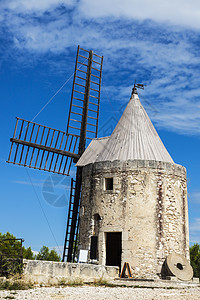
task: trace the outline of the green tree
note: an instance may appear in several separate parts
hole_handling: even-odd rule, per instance
[[[55,250],[51,250],[49,253],[49,248],[45,246],[43,246],[40,250],[37,256],[36,257],[37,260],[55,261],[60,261],[60,257]]]
[[[194,243],[194,245],[190,247],[190,257],[191,265],[193,269],[194,273],[194,277],[196,277],[200,278],[200,245],[196,243],[195,245]]]
[[[13,240],[17,238],[16,237],[8,232],[4,234],[0,233],[0,255],[10,256],[13,257],[21,254],[21,242],[17,240]],[[26,249],[23,245],[22,250],[22,252],[23,258],[30,259],[35,259],[34,255],[31,249],[31,247],[29,247]],[[10,240],[7,240],[8,239]]]
[[[21,242],[13,239],[16,239],[16,237],[8,232],[4,234],[0,233],[0,255],[14,256],[19,255],[20,255],[21,246]],[[11,240],[6,240],[6,239],[10,239]]]
[[[55,250],[51,250],[49,254],[49,261],[59,261],[62,259],[60,257]]]
[[[12,257],[16,257],[16,255],[20,255],[21,251],[21,242],[19,241],[13,240],[17,238],[16,237],[8,232],[4,234],[0,233],[0,255],[8,256]],[[61,259],[60,257],[55,250],[53,250],[49,251],[49,248],[45,246],[42,247],[39,252],[37,256],[35,256],[30,246],[26,249],[23,245],[22,250],[22,252],[23,258],[28,259],[34,259],[52,261],[60,261]],[[6,241],[6,239],[14,239],[12,240]]]
[[[35,256],[33,252],[32,251],[31,247],[28,247],[27,250],[24,246],[23,249],[23,258],[33,260],[35,259]]]
[[[16,240],[15,236],[8,232],[4,234],[0,233],[0,247],[1,263],[1,267],[0,271],[2,276],[6,276],[7,277],[13,275],[17,273],[21,274],[23,271],[23,266],[21,258],[22,258],[22,253],[21,241]]]

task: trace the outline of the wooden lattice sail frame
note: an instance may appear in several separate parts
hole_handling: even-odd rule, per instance
[[[27,167],[64,175],[70,175],[70,169],[72,164],[76,162],[86,149],[87,142],[97,137],[98,130],[99,112],[101,87],[103,56],[96,55],[92,50],[88,51],[78,46],[75,67],[70,106],[66,132],[62,131],[36,123],[19,118],[17,118],[16,124],[13,136],[10,140],[11,146],[8,161],[6,162]],[[77,166],[76,178],[72,180],[66,234],[64,245],[63,258],[61,260],[74,261],[77,242],[79,223],[79,211],[81,194],[82,176],[82,168]]]

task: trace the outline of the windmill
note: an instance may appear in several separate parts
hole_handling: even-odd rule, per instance
[[[92,50],[88,51],[78,46],[75,67],[70,106],[66,132],[55,129],[33,122],[22,119],[17,117],[16,123],[13,136],[10,140],[11,146],[8,160],[7,162],[27,167],[69,176],[72,163],[76,163],[86,148],[87,142],[97,137],[98,127],[100,98],[102,74],[103,56],[96,55]],[[69,206],[66,233],[62,261],[66,260],[69,262],[74,261],[77,243],[79,223],[79,211],[81,195],[82,175],[82,167],[77,167],[75,179],[72,178],[71,183],[70,199]]]

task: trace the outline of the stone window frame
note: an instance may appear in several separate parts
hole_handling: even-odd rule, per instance
[[[109,177],[104,177],[104,191],[108,192],[112,192],[114,189],[114,177],[112,176],[107,176]],[[110,187],[112,186],[112,188],[108,188]]]
[[[104,176],[102,176],[101,181],[101,190],[103,193],[110,194],[116,193],[116,188],[120,187],[119,186],[119,181],[116,175],[112,174],[104,174]],[[105,183],[105,179],[108,178],[113,178],[113,189],[111,190],[106,190]]]
[[[114,174],[105,174],[101,177],[101,181],[100,188],[103,193],[110,194],[116,193],[116,188],[120,187],[119,186],[119,181],[116,175]],[[105,179],[108,178],[113,178],[113,189],[111,190],[106,190],[105,183]]]

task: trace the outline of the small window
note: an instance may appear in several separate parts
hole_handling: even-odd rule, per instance
[[[105,178],[105,190],[111,191],[112,189],[113,191],[113,178]]]

